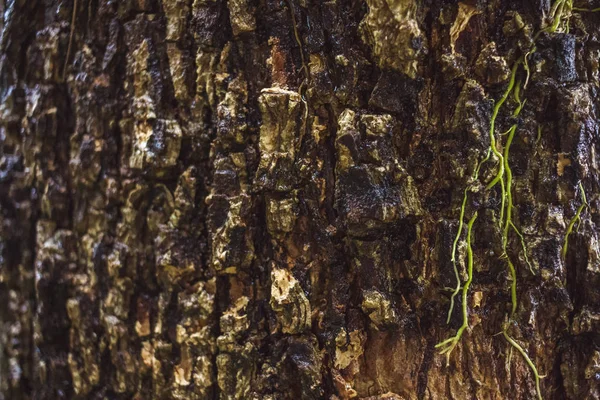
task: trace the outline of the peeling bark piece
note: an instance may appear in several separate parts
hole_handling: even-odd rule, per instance
[[[246,268],[250,266],[254,257],[254,247],[247,222],[250,215],[250,199],[246,194],[228,199],[229,207],[226,218],[221,226],[217,228],[213,236],[212,249],[212,264],[216,271],[220,273],[233,274],[237,272],[238,268]]]
[[[363,40],[371,46],[373,53],[381,68],[390,68],[401,72],[414,79],[417,73],[418,63],[418,58],[424,51],[424,37],[419,27],[419,23],[416,19],[417,3],[413,0],[366,0],[369,8],[367,14],[361,23],[362,35]]]
[[[186,54],[179,49],[177,45],[173,43],[169,43],[167,46],[167,50],[170,70],[174,92],[176,99],[181,102],[185,102],[189,98],[188,82],[189,78],[188,75],[191,68],[192,64]]]
[[[383,328],[388,327],[397,323],[397,315],[390,301],[379,292],[375,290],[365,290],[363,293],[363,299],[361,305],[362,310],[367,314],[370,319],[377,328]]]
[[[511,72],[509,67],[504,57],[499,56],[497,50],[495,42],[490,42],[482,49],[476,61],[475,72],[479,78],[489,85],[499,84],[508,80]]]
[[[196,64],[196,89],[197,95],[201,98],[206,97],[208,105],[212,106],[216,103],[215,82],[215,76],[217,68],[218,56],[215,52],[199,50],[196,56],[195,62]]]
[[[133,78],[131,83],[133,86],[130,90],[134,93],[132,104],[133,114],[137,121],[143,121],[156,118],[154,103],[150,95],[151,83],[152,79],[148,69],[149,58],[150,56],[148,40],[144,39],[135,50],[131,53],[131,57],[128,60],[128,73]]]
[[[260,130],[260,139],[259,143],[260,161],[254,182],[262,188],[277,191],[290,191],[294,180],[293,173],[294,161],[296,157],[300,131],[298,122],[303,107],[299,93],[277,88],[263,89],[259,99],[259,105],[262,117],[262,124]]]
[[[277,317],[282,333],[294,334],[301,333],[310,328],[311,324],[311,306],[299,283],[288,270],[273,267],[271,271],[271,295],[270,304]]]
[[[291,232],[294,227],[298,212],[297,207],[297,200],[293,198],[289,199],[278,200],[274,198],[267,199],[267,226],[270,234],[276,236]]]
[[[166,29],[166,41],[177,41],[181,39],[186,26],[187,19],[190,13],[190,5],[193,0],[164,0],[162,3],[167,20]]]
[[[463,2],[458,2],[458,8],[457,15],[450,29],[450,42],[452,53],[454,53],[455,49],[456,43],[460,35],[466,28],[471,18],[476,15],[481,13],[476,9],[478,8]]]
[[[217,95],[222,98],[217,107],[217,125],[218,143],[225,151],[233,147],[242,145],[246,139],[247,123],[246,118],[248,98],[248,94],[246,81],[239,76],[231,80],[227,86],[227,91],[221,96]]]
[[[342,329],[339,332],[335,340],[336,345],[335,360],[335,368],[340,369],[344,369],[355,363],[358,363],[364,352],[364,345],[367,338],[364,332],[359,330],[354,330],[349,333]]]
[[[229,0],[228,3],[230,17],[230,21],[234,36],[247,32],[253,32],[256,28],[256,23],[255,18],[248,0]]]
[[[216,358],[217,371],[217,380],[222,399],[241,400],[248,398],[251,388],[251,384],[256,373],[256,366],[254,361],[256,350],[251,342],[246,341],[242,343],[241,339],[249,329],[249,322],[247,308],[249,301],[248,297],[242,296],[235,301],[222,315],[220,321],[222,335],[217,338],[219,353]]]
[[[163,168],[175,166],[181,149],[182,132],[178,122],[174,120],[167,120],[157,119],[153,125],[147,122],[144,122],[136,124],[133,131],[134,141],[129,163],[130,168],[135,169],[144,169],[149,168],[154,171],[158,172]]]

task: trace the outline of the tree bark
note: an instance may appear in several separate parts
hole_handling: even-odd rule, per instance
[[[542,0],[364,0],[0,0],[0,399],[537,399],[600,399],[599,97],[600,15],[598,1]]]

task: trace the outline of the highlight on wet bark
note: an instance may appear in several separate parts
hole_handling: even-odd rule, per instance
[[[477,213],[476,211],[469,221],[467,227],[467,273],[468,277],[462,288],[462,311],[463,321],[461,326],[453,337],[447,339],[439,343],[434,347],[437,349],[441,349],[439,354],[446,354],[447,363],[448,365],[450,355],[460,340],[464,332],[464,330],[468,328],[468,293],[473,277],[473,262],[472,239],[472,227],[477,217]]]
[[[565,260],[568,250],[568,244],[569,236],[572,232],[575,227],[575,225],[581,221],[581,214],[588,206],[586,195],[583,186],[581,182],[579,182],[579,190],[580,188],[582,202],[578,208],[575,215],[571,220],[567,228],[564,241],[561,252],[561,257]]]

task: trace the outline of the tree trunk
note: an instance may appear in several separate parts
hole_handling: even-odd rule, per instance
[[[588,0],[521,0],[284,0],[0,0],[0,399],[538,399],[600,399],[600,212],[599,122],[600,2]]]

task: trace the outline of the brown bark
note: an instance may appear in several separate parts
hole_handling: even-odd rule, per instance
[[[535,377],[523,354],[528,356],[541,376],[541,394],[546,399],[600,399],[600,390],[599,103],[600,3],[589,1],[518,0],[445,1],[441,0],[0,0],[0,399],[536,399]],[[436,345],[453,336],[463,324],[463,293],[457,294],[450,324],[446,319],[456,278],[451,257],[463,210],[463,224],[455,250],[459,278],[466,291],[468,325],[447,360]],[[470,254],[473,261],[472,283],[467,285]],[[516,303],[510,295],[516,281]]]

